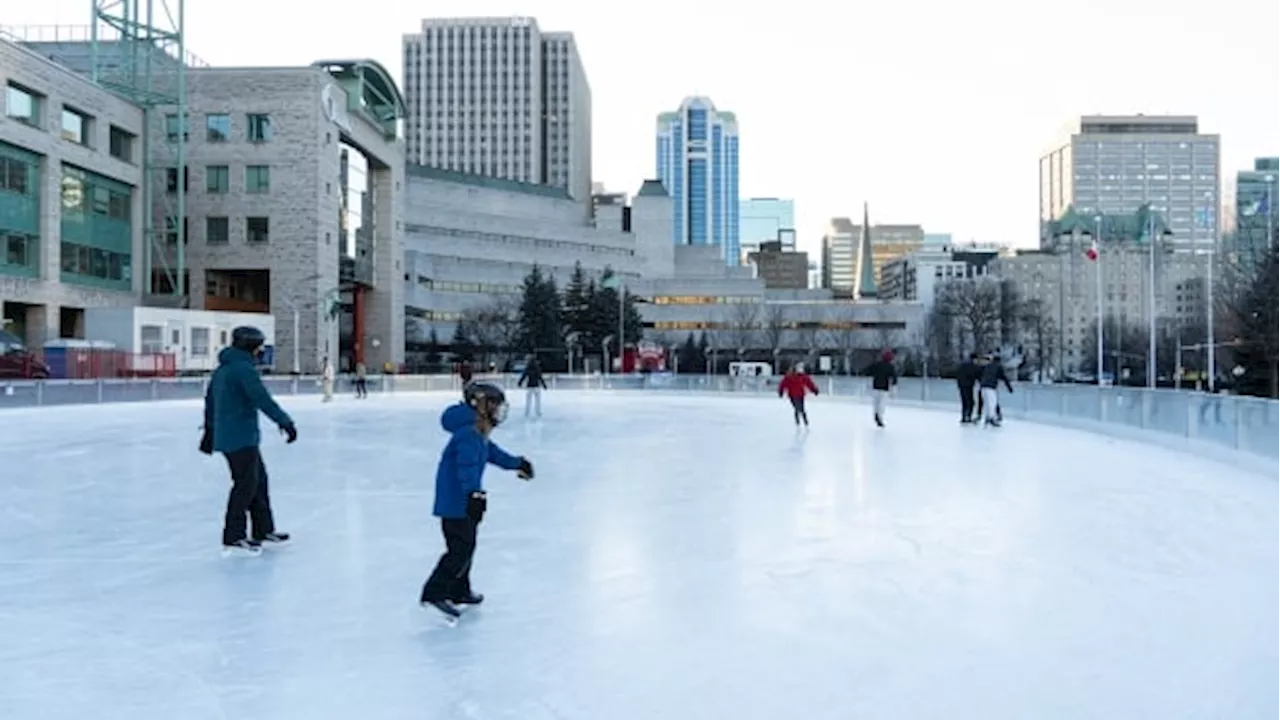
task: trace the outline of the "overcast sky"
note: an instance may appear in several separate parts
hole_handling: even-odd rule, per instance
[[[304,65],[321,58],[367,57],[379,60],[401,79],[401,34],[415,31],[422,17],[457,15],[536,16],[542,29],[575,33],[593,91],[594,177],[612,189],[633,191],[654,172],[654,115],[675,108],[686,95],[703,94],[740,119],[742,195],[794,198],[802,247],[816,248],[828,216],[859,216],[863,200],[870,202],[872,222],[915,223],[965,239],[1029,246],[1036,243],[1037,161],[1075,115],[1094,113],[1197,114],[1203,131],[1222,135],[1224,182],[1256,156],[1280,154],[1280,4],[1273,0],[1080,0],[1071,4],[1012,0],[822,3],[804,0],[753,6],[744,2],[652,0],[645,3],[588,3],[565,0],[414,2],[402,0],[187,0],[186,35],[190,51],[215,65]],[[89,24],[87,0],[3,2],[0,25]]]

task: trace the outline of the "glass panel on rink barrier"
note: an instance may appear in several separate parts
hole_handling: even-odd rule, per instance
[[[1280,458],[1280,404],[1273,400],[1172,390],[1081,385],[1047,385],[1015,382],[1013,395],[1001,389],[1001,408],[1005,416],[1105,431],[1109,427],[1152,432],[1164,437],[1183,438],[1267,458]],[[0,410],[7,408],[161,400],[198,400],[204,396],[206,377],[90,380],[0,380]],[[594,374],[586,375],[546,375],[548,386],[555,391],[679,392],[729,394],[751,397],[776,395],[777,378],[770,377],[748,384],[728,375]],[[934,378],[902,378],[893,391],[892,402],[959,412],[959,390],[954,380]],[[455,392],[462,386],[457,375],[369,375],[369,391],[386,393]],[[822,393],[847,401],[868,401],[871,395],[870,379],[864,376],[827,375],[814,377]],[[322,389],[315,376],[264,376],[264,385],[276,396],[317,395]],[[519,392],[517,374],[477,374],[476,379],[498,381],[512,393]],[[352,392],[349,375],[338,375],[336,389],[341,395]]]

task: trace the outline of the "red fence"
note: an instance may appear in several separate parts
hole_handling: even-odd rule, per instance
[[[28,377],[37,377],[45,376],[51,379],[86,379],[154,377],[172,377],[176,375],[176,365],[175,356],[171,354],[142,354],[113,349],[79,348],[49,348],[32,352],[22,363],[23,367],[13,374]]]

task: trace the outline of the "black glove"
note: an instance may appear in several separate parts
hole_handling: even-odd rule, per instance
[[[480,523],[487,508],[487,494],[483,491],[472,491],[468,498],[466,510],[467,517],[477,524]]]
[[[524,458],[520,458],[520,464],[517,470],[518,477],[524,480],[531,480],[534,476],[534,469],[530,461]]]
[[[297,439],[298,434],[296,428],[293,424],[279,427],[281,432],[287,436],[286,444],[293,444]]]
[[[211,455],[213,452],[213,447],[212,430],[204,427],[202,437],[199,444],[199,450],[202,454]]]

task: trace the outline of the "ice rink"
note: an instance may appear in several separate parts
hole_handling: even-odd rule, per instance
[[[524,421],[520,395],[494,441],[534,461],[539,477],[527,484],[494,467],[486,475],[491,507],[481,528],[473,580],[487,600],[452,629],[416,604],[420,587],[444,546],[430,508],[436,459],[446,439],[437,418],[454,394],[378,396],[366,401],[281,398],[301,429],[298,444],[287,446],[262,419],[277,525],[295,536],[293,546],[250,559],[220,557],[220,526],[228,483],[225,462],[196,453],[201,414],[196,403],[128,404],[0,412],[0,719],[321,720],[933,719],[1276,718],[1277,711],[1280,497],[1272,477],[1107,437],[1013,421],[997,431],[962,427],[950,413],[891,407],[886,430],[873,427],[868,406],[821,397],[811,402],[812,432],[796,433],[785,401],[764,398],[548,392],[542,421]]]

